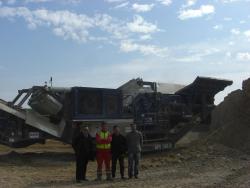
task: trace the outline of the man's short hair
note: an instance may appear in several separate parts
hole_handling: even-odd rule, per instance
[[[116,125],[114,125],[113,128],[113,130],[119,127]]]
[[[104,120],[103,122],[102,120],[101,125],[107,125],[107,124]]]

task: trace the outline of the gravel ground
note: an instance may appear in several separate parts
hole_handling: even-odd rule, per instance
[[[92,187],[103,188],[122,187],[126,188],[137,187],[180,188],[209,187],[207,188],[220,187],[239,187],[250,188],[250,156],[238,151],[219,145],[194,144],[190,146],[176,149],[170,152],[143,155],[141,162],[140,173],[139,179],[125,180],[116,179],[111,182],[104,181],[98,182],[94,181],[95,178],[96,162],[89,162],[87,177],[91,181],[80,184],[74,183],[74,173],[75,169],[74,156],[70,147],[56,142],[50,142],[44,146],[38,145],[23,149],[12,151],[8,148],[0,147],[0,187],[6,188],[11,187]]]

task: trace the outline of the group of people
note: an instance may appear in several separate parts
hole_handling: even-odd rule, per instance
[[[141,153],[141,146],[142,148],[143,138],[141,132],[136,129],[136,124],[131,124],[131,131],[125,136],[122,135],[118,126],[113,126],[113,131],[111,134],[108,130],[106,122],[102,122],[100,131],[96,133],[95,142],[94,144],[93,140],[95,140],[90,136],[88,127],[84,126],[80,128],[80,133],[73,138],[72,144],[76,157],[76,182],[88,181],[86,178],[86,174],[88,161],[96,159],[97,163],[97,176],[96,180],[102,180],[102,169],[104,163],[106,174],[106,180],[112,181],[111,180],[116,177],[116,171],[117,161],[119,161],[120,171],[120,175],[122,179],[125,179],[124,170],[125,172],[124,162],[124,158],[128,155],[128,178],[138,178],[139,170],[138,170]]]

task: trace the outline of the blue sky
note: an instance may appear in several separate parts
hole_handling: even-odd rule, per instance
[[[234,80],[234,85],[228,88],[217,97],[217,102],[221,101],[224,95],[230,91],[241,87],[241,81],[249,77],[250,69],[250,0],[136,0],[132,1],[124,0],[0,0],[0,98],[9,100],[13,98],[19,89],[28,88],[34,85],[41,85],[53,75],[55,86],[86,86],[115,88],[133,78],[141,77],[145,80],[172,83],[189,84],[198,76],[205,76],[229,79]]]

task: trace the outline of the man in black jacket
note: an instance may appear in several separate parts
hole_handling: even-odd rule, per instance
[[[89,133],[88,127],[80,127],[80,133],[76,136],[73,139],[72,146],[75,152],[76,160],[76,182],[79,183],[83,181],[87,181],[86,177],[86,173],[88,161],[93,159],[93,140]]]
[[[120,174],[122,179],[124,179],[124,160],[125,154],[127,150],[126,138],[122,135],[121,136],[119,128],[118,126],[114,126],[113,128],[113,132],[111,145],[112,161],[112,177],[115,178],[116,170],[117,159],[118,161],[119,159],[120,170]]]

